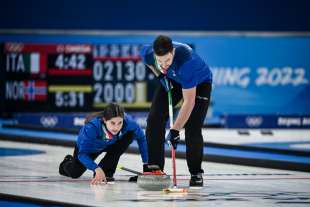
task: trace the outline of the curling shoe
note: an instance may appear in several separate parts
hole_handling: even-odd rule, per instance
[[[192,174],[191,176],[189,186],[190,184],[190,188],[202,188],[203,186],[203,178],[202,173],[198,173],[196,174]]]

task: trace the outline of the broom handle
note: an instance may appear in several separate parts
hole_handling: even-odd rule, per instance
[[[132,169],[130,169],[126,167],[121,166],[117,166],[117,168],[125,171],[130,172],[137,175],[142,175],[143,173],[136,171]]]
[[[170,141],[167,142],[169,143],[171,150],[172,163],[173,171],[173,184],[175,188],[177,186],[176,173],[176,164],[175,151],[173,147],[173,146]],[[168,92],[168,100],[169,112],[169,116],[170,128],[172,128],[173,124],[173,108],[172,101],[171,88]],[[166,78],[167,84],[169,84],[167,80]]]
[[[172,101],[171,88],[168,92],[168,98],[169,114],[169,118],[170,128],[174,127],[173,126],[173,108]],[[166,78],[165,80],[167,81],[167,84],[169,84]]]
[[[172,145],[173,144],[170,144],[171,152],[172,159],[173,173],[173,183],[174,187],[177,187],[176,172],[176,166],[175,155],[175,151]]]

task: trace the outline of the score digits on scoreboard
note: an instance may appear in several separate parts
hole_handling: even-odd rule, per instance
[[[93,51],[94,56],[93,75],[94,83],[93,88],[94,96],[93,103],[95,108],[99,108],[110,102],[117,102],[129,107],[137,107],[146,106],[147,100],[147,82],[149,77],[153,78],[145,67],[139,56],[139,50],[142,45],[130,44],[108,44],[104,45],[98,45],[94,46]]]

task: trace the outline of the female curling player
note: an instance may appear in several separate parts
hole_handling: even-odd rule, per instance
[[[81,129],[78,136],[73,155],[66,155],[64,159],[59,166],[59,174],[73,178],[79,178],[87,169],[94,172],[94,176],[90,184],[103,184],[110,181],[114,181],[113,176],[116,170],[120,156],[122,155],[134,139],[137,140],[143,164],[143,168],[147,167],[148,158],[146,138],[144,133],[138,125],[130,116],[125,113],[123,108],[117,104],[111,102],[103,111],[91,114],[86,117],[85,124]],[[97,165],[94,161],[99,155],[104,152],[106,153],[101,161]]]

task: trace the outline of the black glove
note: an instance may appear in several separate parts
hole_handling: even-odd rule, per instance
[[[166,138],[167,141],[168,139],[171,143],[174,149],[177,149],[177,145],[180,139],[179,131],[174,129],[170,129],[170,130]]]
[[[167,92],[171,90],[172,88],[172,86],[170,82],[166,76],[162,74],[161,73],[158,77],[159,80],[162,85],[166,91]]]

